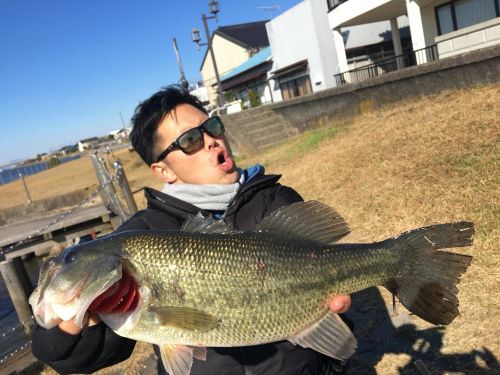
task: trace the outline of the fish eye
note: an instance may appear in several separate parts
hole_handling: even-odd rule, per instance
[[[77,253],[78,255],[77,249],[69,249],[65,255],[64,258],[64,263],[66,264],[73,263],[77,258]]]

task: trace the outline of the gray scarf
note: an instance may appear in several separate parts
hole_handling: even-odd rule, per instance
[[[192,204],[201,209],[213,211],[225,211],[234,198],[240,187],[245,181],[245,175],[241,169],[238,169],[240,177],[238,182],[231,184],[209,184],[205,185],[191,184],[165,184],[162,192],[173,197]]]

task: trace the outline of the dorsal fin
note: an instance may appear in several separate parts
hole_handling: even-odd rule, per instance
[[[181,231],[195,233],[212,234],[216,233],[221,234],[226,234],[234,232],[223,220],[216,220],[209,216],[207,217],[203,216],[200,212],[195,216],[189,216],[182,226]]]
[[[350,233],[350,229],[342,217],[332,208],[324,204],[317,201],[309,201],[307,202],[299,202],[286,206],[280,208],[264,218],[256,227],[256,231],[277,233],[284,236],[305,239],[326,244],[330,244],[335,242]]]

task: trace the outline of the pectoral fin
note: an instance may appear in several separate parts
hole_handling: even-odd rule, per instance
[[[206,348],[202,347],[190,347],[183,345],[161,345],[160,348],[161,358],[165,368],[170,375],[189,375],[193,362],[193,357],[203,360],[206,360]]]
[[[206,361],[207,355],[207,351],[206,347],[194,346],[190,346],[193,352],[193,357],[199,360]]]
[[[344,360],[348,358],[355,352],[357,345],[356,339],[348,327],[336,313],[328,312],[325,317],[297,335],[288,339],[291,342],[306,348],[310,348],[333,358]]]
[[[202,332],[210,330],[216,326],[218,321],[216,317],[200,310],[188,307],[183,307],[163,306],[161,307],[151,307],[150,310],[156,314],[159,324],[192,331],[198,331]]]

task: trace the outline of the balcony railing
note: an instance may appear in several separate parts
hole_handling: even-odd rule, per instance
[[[338,86],[348,83],[352,83],[364,80],[407,67],[417,65],[436,60],[438,60],[438,54],[436,44],[428,47],[414,51],[409,52],[393,57],[378,61],[372,64],[334,75]]]
[[[349,0],[327,0],[327,2],[328,12],[329,12],[341,4],[348,1]]]

